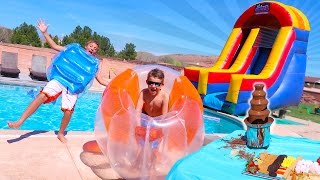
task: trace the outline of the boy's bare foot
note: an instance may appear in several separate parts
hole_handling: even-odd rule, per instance
[[[19,121],[17,121],[11,122],[10,121],[8,122],[7,123],[10,128],[16,128],[16,129],[20,127],[22,123]]]
[[[62,143],[67,143],[67,140],[63,134],[58,134],[57,137]]]

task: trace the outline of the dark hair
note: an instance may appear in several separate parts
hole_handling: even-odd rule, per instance
[[[158,78],[162,80],[162,85],[164,81],[164,72],[161,70],[157,68],[156,69],[152,69],[148,74],[147,77],[149,80],[149,77],[153,77]]]
[[[85,46],[86,46],[91,43],[95,43],[99,48],[99,44],[98,41],[94,40],[91,40],[87,41]]]

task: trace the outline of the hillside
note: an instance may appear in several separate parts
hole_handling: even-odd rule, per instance
[[[151,54],[153,53],[143,52],[137,52],[137,57],[135,58],[139,61],[140,61],[148,63],[169,63],[173,61],[178,61],[182,63],[181,65],[183,66],[194,65],[208,67],[213,65],[216,61],[218,57],[219,56],[206,56],[202,55],[184,54],[174,54],[158,56]]]
[[[208,67],[208,66],[212,66],[216,61],[218,57],[219,56],[205,56],[201,55],[183,54],[171,54],[173,55],[168,55],[171,57],[180,61],[181,61],[187,65],[196,65]]]
[[[9,43],[10,41],[10,37],[11,37],[13,32],[12,31],[11,29],[0,26],[0,42]]]
[[[217,56],[205,56],[201,55],[183,54],[175,54],[159,56],[153,55],[152,53],[144,52],[137,52],[136,63],[142,64],[149,63],[164,63],[174,65],[172,66],[182,67],[190,65],[200,66],[207,67],[212,66],[215,62],[217,58]],[[6,43],[10,43],[10,37],[11,37],[13,33],[11,29],[4,27],[0,26],[0,42]]]

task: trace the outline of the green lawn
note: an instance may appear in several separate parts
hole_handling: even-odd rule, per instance
[[[292,106],[287,108],[287,110],[290,110],[285,114],[287,115],[301,119],[308,120],[315,122],[320,124],[320,114],[315,114],[314,111],[315,108],[318,107],[318,106],[310,104],[304,104],[300,103],[299,106]]]

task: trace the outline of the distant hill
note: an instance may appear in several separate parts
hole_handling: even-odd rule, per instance
[[[12,36],[13,32],[11,29],[4,27],[0,26],[0,42],[9,43],[10,41],[10,37]]]
[[[153,62],[158,62],[160,61],[160,57],[158,56],[153,55],[152,53],[146,52],[137,52],[137,56],[136,59],[140,61],[148,62],[152,63]]]
[[[183,62],[186,65],[193,65],[204,66],[206,67],[211,66],[215,63],[218,58],[218,56],[207,56],[201,55],[183,54],[174,54],[170,55],[167,55],[173,58]]]
[[[143,63],[165,63],[172,64],[178,66],[186,66],[191,65],[209,67],[207,66],[212,66],[216,61],[218,57],[216,56],[205,56],[201,55],[183,54],[174,54],[159,56],[153,55],[152,53],[146,52],[137,52],[137,58],[136,56],[137,61],[139,61]],[[10,29],[5,27],[0,26],[0,42],[6,43],[10,43],[10,38],[13,34],[13,30]],[[44,44],[44,40],[42,39],[42,40]]]
[[[174,54],[158,56],[151,54],[153,53],[143,52],[137,52],[137,57],[135,58],[139,61],[145,62],[148,63],[169,63],[166,61],[178,61],[182,63],[182,66],[194,65],[208,67],[208,66],[212,66],[216,61],[218,57],[219,56],[206,56],[202,55],[182,54]]]

